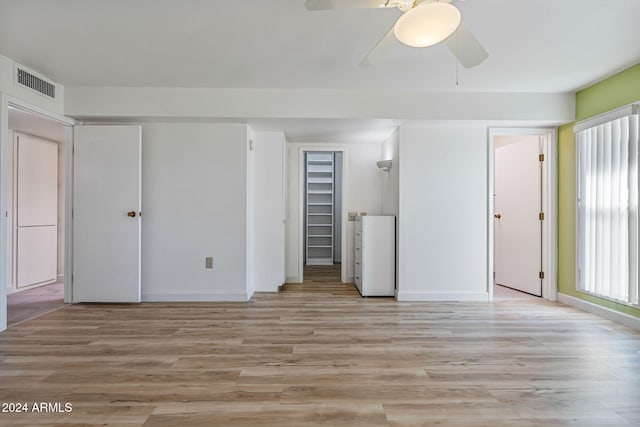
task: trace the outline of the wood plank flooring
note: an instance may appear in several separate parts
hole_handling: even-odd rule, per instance
[[[390,298],[361,298],[356,292],[312,291],[294,286],[278,294],[258,294],[248,303],[145,303],[137,305],[73,305],[16,326],[0,335],[0,402],[47,402],[72,403],[72,413],[1,413],[0,426],[74,426],[87,425],[124,426],[410,426],[627,426],[640,424],[640,333],[584,312],[536,298],[508,299],[492,303],[399,303]]]
[[[61,308],[64,306],[64,283],[60,282],[50,284],[9,294],[7,297],[7,319],[8,325],[13,325],[26,320],[34,318]]]
[[[305,283],[339,283],[341,279],[341,264],[334,264],[332,265],[305,265],[303,270]]]

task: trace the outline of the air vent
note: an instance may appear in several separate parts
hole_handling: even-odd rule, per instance
[[[51,83],[20,67],[16,67],[16,83],[26,87],[50,98],[55,99],[55,84]]]

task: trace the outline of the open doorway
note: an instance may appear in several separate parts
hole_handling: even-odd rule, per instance
[[[304,215],[303,236],[304,244],[303,255],[304,259],[303,276],[305,283],[341,283],[342,241],[342,207],[343,153],[339,151],[304,151],[304,190],[303,205]]]
[[[490,241],[492,247],[489,270],[492,274],[489,290],[491,297],[500,298],[515,291],[526,294],[555,300],[555,219],[555,192],[552,184],[555,180],[555,171],[552,160],[555,156],[555,131],[546,129],[503,129],[490,131],[490,208]]]
[[[297,240],[296,251],[297,276],[282,287],[281,291],[289,293],[317,293],[325,295],[360,297],[353,281],[348,279],[348,241],[349,225],[344,207],[348,188],[346,167],[348,154],[344,146],[303,145],[298,148],[296,166],[297,171],[296,188],[297,196],[293,205],[297,207],[296,236]]]
[[[9,327],[21,322],[61,308],[64,304],[66,205],[66,143],[68,125],[10,104],[8,110],[5,172],[2,176],[5,180],[6,218],[6,272],[7,322]]]

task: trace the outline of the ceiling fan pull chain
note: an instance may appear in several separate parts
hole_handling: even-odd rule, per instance
[[[455,56],[456,66],[456,86],[459,86],[459,30],[456,30],[455,34],[456,40],[456,52]]]

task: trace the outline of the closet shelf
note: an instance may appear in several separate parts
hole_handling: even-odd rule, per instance
[[[306,153],[306,190],[307,198],[306,221],[307,225],[306,248],[306,263],[318,265],[329,264],[333,262],[333,240],[334,223],[333,219],[334,175],[334,153],[322,152]],[[316,206],[323,206],[326,208],[313,208]],[[324,223],[314,223],[314,221],[321,221]]]

